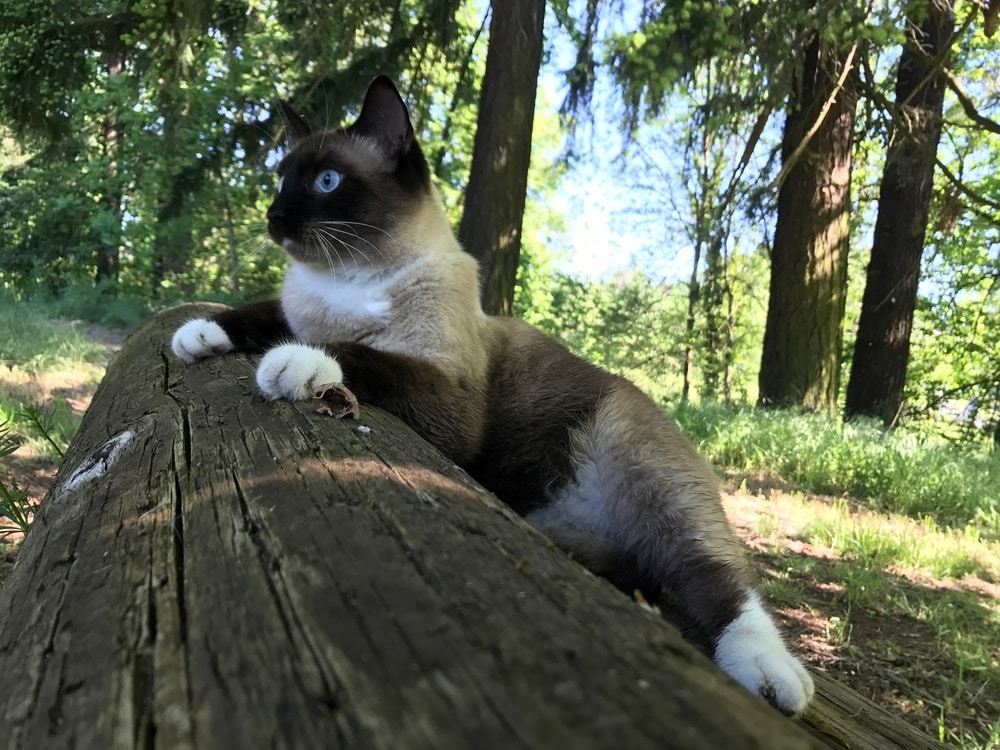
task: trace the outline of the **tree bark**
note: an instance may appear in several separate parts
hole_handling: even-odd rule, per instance
[[[49,748],[182,748],[255,750],[259,748],[664,748],[938,748],[936,744],[868,702],[816,675],[821,694],[807,716],[808,733],[735,684],[666,623],[572,561],[397,419],[364,405],[359,422],[321,417],[308,403],[266,402],[255,392],[252,359],[237,354],[185,366],[168,354],[170,333],[183,321],[206,312],[206,306],[184,306],[159,314],[130,337],[100,387],[0,596],[0,747],[10,750]]]
[[[104,154],[108,161],[106,182],[107,191],[103,198],[105,210],[113,217],[120,230],[122,218],[122,194],[119,162],[124,128],[118,109],[111,109],[102,122]],[[106,281],[112,285],[118,281],[120,260],[121,232],[114,237],[102,236],[95,255],[95,266],[94,281],[96,285]],[[107,55],[106,71],[109,80],[119,76],[124,72],[124,56],[120,32],[114,32],[109,42],[111,48]]]
[[[856,96],[848,85],[834,95],[838,72],[847,64],[843,55],[835,54],[816,36],[804,53],[801,76],[788,111],[781,147],[786,168],[809,131],[822,115],[822,120],[805,149],[792,165],[779,189],[777,220],[771,258],[770,294],[759,379],[759,402],[766,406],[797,406],[816,411],[834,411],[838,393],[842,343],[842,327],[846,298],[850,200],[851,148]],[[832,105],[823,117],[821,112],[826,104]]]
[[[482,276],[482,299],[484,310],[490,314],[511,315],[520,251],[522,225],[530,160],[536,90],[543,43],[544,0],[510,0],[492,3],[489,45],[480,101],[472,161],[458,236],[466,250],[480,261]]]
[[[902,405],[923,248],[931,200],[937,148],[940,136],[946,83],[940,67],[946,66],[954,29],[953,0],[936,0],[918,5],[925,17],[909,19],[907,41],[902,52],[897,75],[896,104],[887,158],[880,187],[879,207],[846,397],[845,416],[869,415],[880,419],[887,425],[893,424]]]

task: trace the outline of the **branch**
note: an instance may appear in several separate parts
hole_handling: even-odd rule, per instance
[[[953,184],[960,193],[966,196],[975,203],[979,205],[986,206],[995,210],[1000,211],[1000,201],[995,200],[977,192],[968,187],[961,178],[954,174],[947,165],[942,162],[940,158],[936,157],[935,160],[938,167],[949,181]],[[984,215],[983,217],[1000,224],[1000,216],[990,216]]]
[[[985,130],[1000,135],[1000,124],[979,112],[972,99],[952,72],[946,68],[942,68],[941,73],[949,88],[955,94],[967,117]]]

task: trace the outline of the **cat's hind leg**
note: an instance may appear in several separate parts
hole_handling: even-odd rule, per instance
[[[527,520],[596,572],[616,580],[614,565],[627,565],[644,586],[648,597],[677,609],[697,630],[695,639],[710,643],[716,663],[747,689],[762,696],[787,715],[801,714],[813,695],[813,681],[799,660],[788,650],[753,585],[744,550],[732,533],[722,509],[714,476],[690,445],[652,402],[628,386],[605,395],[591,422],[575,433],[571,448],[577,469],[570,481],[551,496],[549,503],[527,515]]]

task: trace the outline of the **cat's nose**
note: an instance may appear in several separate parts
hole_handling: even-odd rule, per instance
[[[286,238],[290,235],[290,230],[286,215],[283,211],[279,211],[273,212],[269,210],[267,214],[267,231],[270,238],[278,244],[282,244]]]
[[[285,229],[287,225],[287,217],[283,208],[272,205],[268,210],[266,214],[269,232],[281,231]]]

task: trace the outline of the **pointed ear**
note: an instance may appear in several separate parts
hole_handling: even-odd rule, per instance
[[[369,86],[361,113],[350,129],[376,140],[391,159],[395,160],[409,152],[414,140],[414,135],[407,109],[393,82],[387,76],[379,76]]]
[[[306,138],[314,132],[313,126],[295,110],[291,106],[286,100],[280,98],[279,102],[286,135],[286,139],[289,147],[294,146],[297,142]]]

